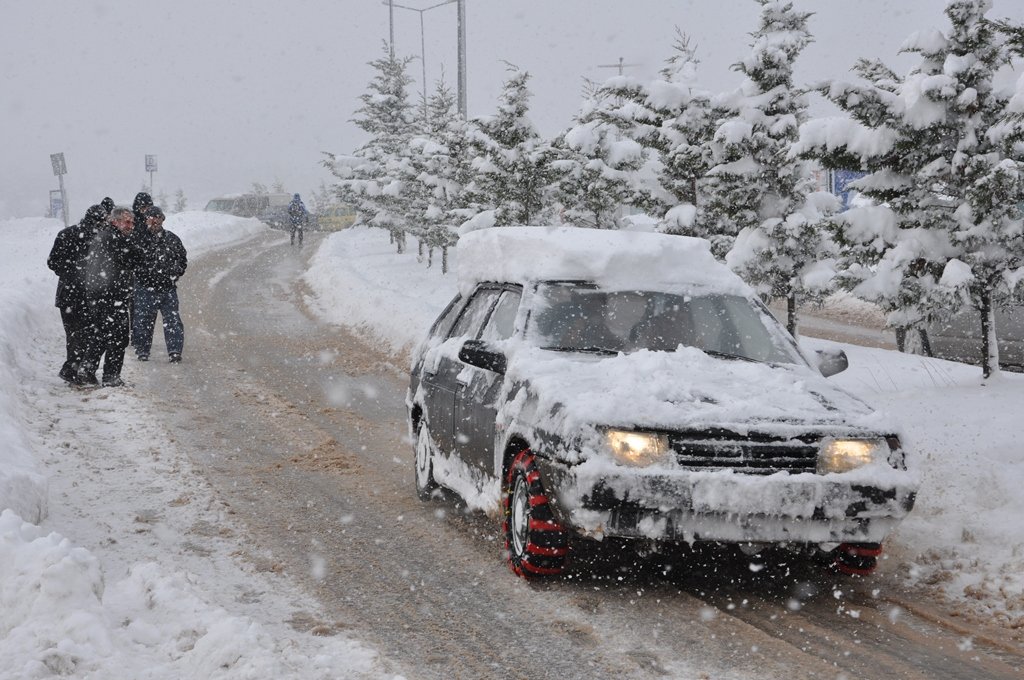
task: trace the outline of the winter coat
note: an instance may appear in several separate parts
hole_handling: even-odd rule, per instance
[[[306,223],[308,219],[308,211],[300,199],[293,199],[289,205],[287,210],[290,222],[292,227],[300,226]]]
[[[179,237],[165,228],[156,234],[151,233],[141,244],[141,263],[136,272],[136,286],[153,290],[168,290],[174,288],[176,282],[184,273],[187,267],[187,253]]]
[[[101,206],[91,206],[79,224],[65,228],[58,233],[48,258],[47,266],[59,276],[55,301],[55,306],[62,309],[68,309],[84,302],[87,296],[86,280],[90,251],[100,226],[106,222],[106,214]]]
[[[86,296],[90,302],[113,303],[130,301],[133,289],[134,271],[143,265],[143,253],[130,236],[124,236],[111,225],[106,222],[96,230],[89,247],[89,253],[83,269],[85,274],[83,284]]]

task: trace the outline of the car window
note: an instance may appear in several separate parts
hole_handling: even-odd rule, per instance
[[[489,311],[500,291],[496,289],[478,289],[459,317],[448,336],[449,338],[460,337],[476,338]]]
[[[511,337],[514,331],[514,324],[518,311],[521,295],[520,291],[507,290],[502,293],[481,334],[481,338],[485,340],[503,340]]]
[[[540,346],[557,350],[613,353],[645,350],[670,352],[681,346],[693,347],[709,353],[766,362],[804,363],[777,322],[748,299],[739,296],[718,294],[688,295],[646,291],[604,291],[592,285],[567,282],[552,282],[538,286],[538,302],[529,336]]]
[[[429,337],[433,338],[440,337],[446,337],[450,329],[462,306],[460,303],[461,299],[461,295],[456,295],[446,308],[430,328]]]

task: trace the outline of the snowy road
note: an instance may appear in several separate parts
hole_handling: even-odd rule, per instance
[[[905,597],[884,573],[856,587],[826,579],[805,568],[767,568],[752,574],[745,560],[716,561],[717,567],[696,567],[664,576],[653,563],[627,574],[615,563],[565,581],[533,586],[514,578],[501,560],[496,519],[462,511],[454,501],[419,502],[412,487],[412,453],[404,421],[405,364],[306,313],[299,280],[318,234],[302,253],[290,248],[281,233],[268,233],[230,250],[202,258],[191,266],[180,293],[188,333],[185,363],[177,381],[166,381],[164,371],[144,371],[134,390],[167,414],[178,440],[247,532],[243,544],[262,569],[286,573],[307,587],[334,616],[307,624],[325,634],[344,629],[378,649],[392,670],[411,678],[602,678],[606,677],[757,678],[1018,678],[1024,670],[1024,656],[988,643],[984,633],[922,610],[915,614],[898,605]]]

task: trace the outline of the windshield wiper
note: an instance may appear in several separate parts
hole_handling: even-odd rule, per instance
[[[587,353],[614,356],[618,354],[618,351],[600,347],[570,347],[544,346],[539,349],[562,352],[572,352]]]
[[[706,354],[718,358],[737,360],[741,360],[750,362],[759,363],[758,360],[745,356],[708,349],[701,349]]]

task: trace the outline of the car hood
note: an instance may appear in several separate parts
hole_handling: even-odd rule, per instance
[[[747,431],[790,433],[798,431],[866,431],[885,433],[894,431],[890,423],[855,396],[835,386],[807,366],[773,364],[712,357],[699,350],[683,347],[674,352],[643,351],[606,357],[523,348],[511,355],[507,373],[513,384],[527,385],[536,405],[537,422],[542,429],[567,434],[577,427],[595,425],[680,430],[720,427],[743,433]]]

